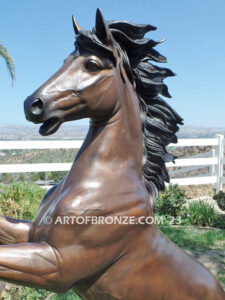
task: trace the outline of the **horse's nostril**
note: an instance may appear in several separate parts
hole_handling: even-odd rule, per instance
[[[36,98],[33,102],[31,106],[31,113],[34,115],[40,115],[42,113],[44,105],[42,100],[40,98]]]

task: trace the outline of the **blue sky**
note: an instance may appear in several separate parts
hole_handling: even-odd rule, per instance
[[[0,0],[0,38],[15,60],[16,68],[16,81],[13,88],[4,61],[0,59],[0,124],[28,124],[23,113],[23,100],[32,93],[60,67],[65,57],[73,50],[74,36],[71,19],[73,13],[84,29],[91,29],[94,24],[96,8],[99,7],[102,11],[105,19],[120,19],[132,21],[138,23],[147,23],[157,26],[158,30],[150,35],[153,39],[159,40],[165,37],[167,41],[156,48],[168,58],[168,65],[178,76],[165,80],[173,97],[169,102],[183,117],[186,125],[224,127],[225,123],[225,28],[225,20],[224,16],[225,6],[225,0],[191,0],[187,1],[177,0],[159,0],[155,1],[149,0],[78,0],[22,0],[18,1],[6,0]],[[75,123],[78,124],[88,124],[87,120]]]

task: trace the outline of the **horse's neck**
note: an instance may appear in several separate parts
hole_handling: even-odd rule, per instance
[[[70,172],[70,176],[74,178],[79,174],[80,176],[83,172],[87,176],[91,176],[91,171],[96,177],[98,173],[103,175],[101,176],[104,181],[104,171],[108,168],[115,172],[126,173],[130,172],[137,175],[141,180],[142,174],[142,132],[140,114],[138,100],[136,95],[131,88],[124,89],[123,96],[123,104],[117,112],[110,118],[106,124],[91,124],[86,138],[82,146],[75,159],[74,163]]]

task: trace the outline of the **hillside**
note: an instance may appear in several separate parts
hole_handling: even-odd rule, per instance
[[[72,162],[77,152],[77,149],[52,149],[48,150],[2,150],[2,155],[0,155],[0,164],[33,163],[51,163],[55,162],[55,163],[59,162],[63,163]]]
[[[14,125],[8,126],[4,125],[0,125],[0,140],[47,140],[51,139],[55,140],[60,139],[64,140],[77,139],[83,139],[87,132],[89,126],[78,126],[72,123],[73,124],[63,124],[61,127],[54,135],[46,137],[42,137],[39,133],[39,125],[29,125],[25,126],[19,125]],[[225,135],[225,128],[196,127],[188,126],[181,126],[180,130],[177,134],[179,138],[211,138],[216,136],[216,134],[221,134]]]
[[[9,125],[11,126],[4,125],[0,125],[0,140],[60,140],[83,139],[85,136],[87,132],[88,127],[86,126],[79,126],[73,125],[63,124],[59,130],[53,135],[46,137],[41,136],[39,133],[39,125],[29,125],[25,126],[21,125]]]
[[[217,127],[219,128],[213,127],[203,127],[185,126],[181,126],[179,131],[177,135],[179,139],[180,138],[212,138],[216,137],[217,134],[225,135],[225,125],[224,128]]]

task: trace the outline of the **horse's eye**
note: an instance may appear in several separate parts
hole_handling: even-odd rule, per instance
[[[94,72],[99,71],[101,70],[101,66],[95,61],[93,60],[89,60],[85,65],[86,70],[90,72]]]

